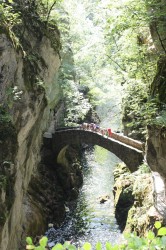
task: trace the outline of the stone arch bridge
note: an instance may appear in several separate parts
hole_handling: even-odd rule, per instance
[[[64,147],[68,145],[75,144],[79,145],[83,143],[93,145],[97,145],[102,147],[108,150],[114,154],[127,165],[132,172],[136,171],[139,165],[143,162],[144,156],[144,143],[134,140],[130,138],[117,133],[112,133],[111,137],[104,136],[100,133],[89,130],[85,130],[77,128],[64,128],[56,130],[53,134],[48,132],[44,133],[44,144],[52,150],[53,154],[57,157],[59,153]]]

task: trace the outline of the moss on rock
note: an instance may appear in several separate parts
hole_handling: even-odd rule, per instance
[[[121,231],[123,231],[125,227],[128,213],[129,209],[130,209],[134,202],[134,198],[132,193],[133,189],[134,178],[133,177],[130,173],[128,169],[125,164],[118,164],[115,170],[114,169],[115,182],[113,190],[114,194],[115,206],[115,216],[120,227]]]
[[[157,94],[158,95],[160,103],[162,104],[164,103],[165,105],[166,101],[166,56],[161,56],[158,62],[157,68],[157,72],[155,77],[151,85],[151,93],[154,98]]]
[[[133,231],[143,236],[147,230],[151,227],[150,222],[148,214],[149,209],[153,206],[153,188],[152,177],[150,173],[142,173],[141,174],[139,170],[137,174],[135,174],[135,179],[134,183],[133,188],[134,203],[128,214],[127,222],[126,224],[125,231],[129,231],[129,232]]]
[[[153,227],[155,219],[159,218],[155,209],[152,213],[153,203],[154,205],[153,198],[153,183],[151,174],[148,170],[148,166],[142,166],[135,172],[131,174],[127,168],[124,164],[118,164],[114,172],[115,176],[114,194],[115,200],[115,213],[117,221],[120,225],[120,228],[126,232],[135,232],[139,235],[145,235],[147,230]]]

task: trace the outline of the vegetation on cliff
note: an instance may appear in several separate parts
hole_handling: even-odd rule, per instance
[[[41,94],[45,95],[45,86],[44,77],[40,74],[42,70],[47,69],[47,65],[38,51],[38,46],[43,37],[49,38],[52,47],[58,55],[61,45],[56,22],[59,22],[64,45],[62,55],[63,61],[60,76],[60,83],[63,90],[63,100],[65,104],[64,125],[76,125],[84,120],[92,105],[106,104],[118,98],[114,94],[114,90],[118,85],[123,93],[123,121],[125,125],[125,134],[144,140],[147,124],[153,123],[162,126],[166,124],[165,74],[165,34],[164,30],[165,24],[165,4],[156,0],[137,1],[128,0],[119,2],[103,1],[80,1],[64,0],[64,6],[58,4],[62,1],[48,0],[5,0],[0,5],[1,34],[6,34],[18,54],[22,54],[24,69],[23,73],[27,92],[31,92],[33,101]],[[12,190],[14,178],[12,161],[17,148],[16,131],[12,124],[10,114],[15,102],[19,101],[21,93],[18,89],[15,93],[13,85],[8,89],[8,93],[0,106],[0,128],[1,134],[0,143],[12,152],[12,157],[6,149],[1,157],[2,169],[0,176],[0,182],[3,198],[4,190],[9,198],[5,207],[1,206],[3,211],[0,223],[4,223],[10,209],[13,196]],[[135,220],[134,215],[136,210],[141,210],[142,203],[142,190],[135,190],[138,199],[131,216],[133,220],[130,225],[135,227]],[[129,185],[122,195],[123,202],[129,194],[131,203],[134,202],[133,193]],[[33,36],[37,37],[35,46],[30,42]],[[145,231],[146,225],[140,223],[140,227]],[[154,235],[150,233],[149,240],[154,239]],[[32,99],[29,108],[34,109]],[[0,73],[0,84],[4,78]],[[0,56],[4,50],[0,46]],[[48,103],[46,97],[43,106]],[[70,51],[70,59],[66,58]],[[107,114],[111,113],[108,107]],[[158,60],[158,67],[155,66]],[[68,20],[69,13],[70,23]]]
[[[27,0],[28,12],[31,17],[32,27],[40,33],[41,26],[46,28],[46,36],[52,30],[51,25],[58,23],[63,43],[62,60],[60,79],[63,90],[63,95],[66,105],[65,124],[70,125],[74,125],[80,122],[84,118],[90,107],[86,99],[82,98],[82,89],[84,89],[88,98],[93,105],[109,101],[112,93],[110,89],[113,83],[122,85],[123,93],[123,122],[125,126],[125,133],[135,138],[145,139],[146,129],[147,123],[156,122],[156,115],[163,117],[163,99],[164,93],[162,88],[157,85],[164,86],[161,75],[165,73],[159,73],[158,84],[152,82],[156,73],[156,63],[160,55],[165,53],[163,35],[163,24],[164,26],[163,14],[165,10],[162,2],[155,1],[141,1],[137,2],[133,1],[114,2],[82,1],[47,1],[42,1],[34,1],[29,6]],[[35,54],[29,56],[32,67],[35,60],[38,60]],[[19,8],[24,14],[26,5]],[[41,78],[38,85],[43,86]],[[18,4],[19,1],[12,1]],[[161,124],[163,119],[159,119]],[[81,15],[75,15],[76,12]],[[39,15],[41,19],[39,24]],[[96,50],[96,44],[99,49]],[[158,47],[163,49],[159,51]],[[159,81],[162,81],[160,85]]]
[[[162,2],[154,1],[124,1],[123,3],[111,4],[112,9],[110,11],[111,15],[107,20],[107,37],[109,45],[109,60],[114,64],[115,68],[121,76],[121,84],[125,86],[123,102],[123,122],[125,126],[125,133],[135,138],[144,139],[145,141],[146,125],[155,120],[156,116],[164,106],[160,103],[163,102],[159,96],[159,88],[152,96],[152,89],[151,85],[156,73],[156,64],[159,56],[164,53],[164,50],[159,51],[157,45],[156,46],[157,39],[151,31],[154,25],[154,19],[156,29],[159,36],[161,32],[160,21],[163,17],[163,11],[158,11],[164,7]],[[158,45],[161,41],[158,37]],[[111,14],[116,12],[116,16]]]
[[[115,88],[121,85],[123,101],[122,102],[124,130],[125,134],[137,139],[145,140],[146,128],[147,124],[158,122],[162,123],[163,119],[156,121],[156,116],[164,117],[164,93],[163,88],[164,70],[161,70],[161,62],[158,71],[158,84],[153,80],[157,71],[157,62],[159,57],[165,53],[164,46],[163,29],[164,25],[163,14],[165,10],[162,2],[155,1],[134,1],[129,0],[121,2],[85,1],[63,1],[60,8],[64,9],[54,13],[61,22],[60,29],[62,33],[62,39],[65,44],[64,49],[67,53],[72,50],[75,67],[74,68],[74,84],[77,84],[80,89],[87,85],[87,96],[93,105],[108,104],[113,97]],[[75,98],[72,93],[71,79],[69,88],[69,81],[66,86],[66,72],[71,72],[70,65],[66,63],[65,68],[66,70],[63,76],[69,100]],[[67,113],[73,121],[77,111]]]
[[[24,219],[24,208],[23,196],[25,198],[27,189],[32,173],[38,164],[42,133],[46,126],[47,120],[50,114],[44,114],[45,109],[49,101],[48,96],[46,96],[46,87],[52,86],[52,81],[56,82],[55,75],[58,68],[59,60],[58,54],[60,47],[59,32],[55,23],[47,22],[41,18],[39,11],[44,7],[40,1],[5,0],[0,2],[0,87],[0,181],[0,248],[5,250],[7,244],[9,248],[11,238],[12,248],[18,249],[18,239],[16,234],[24,231],[24,228],[20,226]],[[48,58],[52,51],[56,66],[48,65]],[[42,51],[45,42],[47,47],[48,53]],[[59,88],[57,84],[57,90],[54,94],[54,100]],[[27,206],[29,210],[34,206],[31,201],[31,206]],[[3,229],[6,237],[2,239]],[[45,120],[42,125],[43,117],[45,115]],[[34,152],[35,157],[31,156]],[[9,226],[11,230],[8,230]]]

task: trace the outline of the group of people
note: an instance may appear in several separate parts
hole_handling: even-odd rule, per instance
[[[107,129],[104,128],[100,128],[100,126],[94,123],[84,123],[80,125],[80,129],[87,130],[89,130],[100,133],[104,136],[104,135],[110,137],[112,136],[112,132],[111,128],[107,128]]]

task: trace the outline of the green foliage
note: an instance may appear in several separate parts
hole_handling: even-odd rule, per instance
[[[55,12],[55,6],[63,0],[38,0],[36,1],[38,5],[38,11],[42,20],[46,22],[46,26],[47,25],[49,24],[47,23],[55,20],[54,10]]]
[[[45,247],[46,247],[48,241],[47,237],[44,236],[44,238],[43,236],[41,240],[40,238],[39,244],[40,242],[40,246],[44,248]]]
[[[151,171],[148,165],[144,163],[139,166],[139,171],[141,174],[146,173],[150,173]]]
[[[3,189],[1,188],[5,189],[7,185],[7,177],[4,175],[0,175],[0,188]]]
[[[7,108],[5,108],[1,103],[0,105],[0,123],[9,123],[11,121],[11,117],[8,111],[7,112]]]
[[[110,91],[110,86],[112,83],[112,73],[110,65],[107,62],[107,57],[105,53],[105,49],[103,29],[104,20],[105,16],[105,12],[104,7],[100,1],[82,1],[71,0],[67,1],[64,1],[59,12],[59,21],[60,25],[59,27],[62,35],[63,45],[63,55],[65,60],[70,55],[71,49],[73,53],[72,55],[74,62],[76,74],[75,78],[79,84],[83,86],[87,86],[90,90],[88,94],[91,103],[96,106],[101,102],[107,103],[110,96],[113,95],[113,91]],[[67,69],[71,72],[69,65],[65,64]]]
[[[98,106],[102,103],[104,98],[104,94],[102,90],[100,89],[102,88],[97,87],[95,87],[91,89],[88,93],[89,98],[91,103],[94,107],[97,106]]]
[[[36,247],[33,243],[32,238],[31,237],[27,237],[26,239],[26,243],[27,243],[26,249],[30,250],[34,250],[32,249],[37,250],[45,250],[46,245],[47,247],[48,238],[44,236],[44,237],[41,238],[39,242],[39,246]]]
[[[15,87],[9,87],[6,91],[7,100],[9,108],[13,108],[12,107],[14,103],[15,102],[16,102],[20,100],[23,93],[23,91],[21,90],[19,90],[18,86],[13,86]]]
[[[16,135],[16,131],[11,121],[11,115],[7,107],[5,107],[2,105],[0,105],[0,140],[2,141],[6,141],[7,137],[8,139],[10,138],[14,140],[15,142]]]
[[[165,249],[166,239],[166,227],[161,227],[161,223],[158,221],[156,221],[154,227],[158,230],[157,235],[156,237],[153,231],[148,231],[146,236],[144,237],[140,237],[135,234],[126,234],[125,237],[125,241],[118,245],[114,245],[109,242],[106,242],[105,247],[104,249],[109,250],[160,250]],[[73,245],[68,242],[63,243],[65,244],[59,244],[61,243],[56,244],[52,249],[53,250],[82,250],[91,250],[92,248],[91,244],[87,242],[81,247],[75,248],[77,247]],[[27,236],[26,240],[27,244],[26,249],[43,250],[44,250],[47,245],[47,238],[44,236],[40,241],[39,243],[40,245],[36,247],[34,246],[31,238]],[[102,250],[102,243],[98,242],[95,247],[96,250]]]
[[[96,242],[96,250],[102,250],[102,245],[99,241],[97,244]]]
[[[153,124],[157,126],[162,126],[160,127],[165,126],[166,126],[166,110],[165,109],[161,111],[157,114],[159,115],[153,119],[152,118],[151,124]]]
[[[13,9],[12,5],[8,5],[7,3],[1,3],[0,6],[0,17],[1,25],[3,24],[8,30],[12,30],[13,26],[20,23],[20,20],[19,13],[15,13],[14,9]]]
[[[120,73],[123,80],[128,83],[132,79],[140,79],[144,82],[148,83],[153,79],[155,63],[156,63],[155,55],[150,51],[150,47],[152,44],[152,40],[150,35],[147,11],[145,1],[139,1],[139,2],[128,0],[122,3],[119,1],[116,3],[112,3],[106,7],[109,9],[109,14],[107,20],[107,24],[105,30],[107,41],[107,50],[108,60],[113,64],[114,70]]]
[[[138,131],[141,135],[139,139],[145,139],[146,127],[155,117],[158,110],[158,102],[157,98],[153,99],[150,98],[150,85],[154,77],[156,70],[156,62],[158,58],[150,33],[149,23],[155,19],[155,15],[158,17],[163,17],[163,12],[159,13],[160,5],[156,0],[138,1],[129,0],[123,1],[113,1],[115,2],[105,1],[74,1],[68,0],[63,3],[64,10],[60,21],[60,28],[62,32],[62,39],[67,46],[64,48],[64,52],[67,53],[67,48],[72,48],[74,55],[74,61],[76,66],[77,78],[80,84],[85,85],[89,87],[89,97],[92,104],[96,105],[109,102],[113,91],[113,84],[121,84],[125,87],[122,87],[127,94],[123,99],[124,115],[124,119],[131,131]],[[70,14],[67,18],[65,15],[66,11]],[[153,11],[150,10],[152,5]]]
[[[84,242],[83,249],[86,250],[91,250],[91,244],[87,242],[85,244]]]
[[[160,236],[165,236],[166,234],[166,227],[161,227],[161,222],[157,221],[155,223],[155,228],[158,229],[157,235]]]
[[[9,1],[9,3],[0,3],[0,26],[1,30],[0,32],[2,32],[2,31],[8,35],[12,42],[14,47],[17,48],[20,46],[19,40],[13,31],[13,27],[17,25],[21,22],[20,15],[20,13],[15,11],[12,5],[9,4],[13,2],[14,1]]]
[[[161,227],[161,222],[160,221],[156,221],[154,225],[156,229],[162,228]]]
[[[155,119],[157,112],[158,114],[158,98],[150,98],[150,90],[149,86],[145,83],[139,81],[134,83],[136,84],[129,84],[127,87],[126,91],[127,93],[123,101],[124,110],[123,111],[123,122],[125,122],[127,127],[133,132],[135,131],[139,132],[141,136],[139,137],[142,139],[144,138],[146,131],[146,127],[147,125],[153,123],[151,122]]]
[[[26,243],[29,245],[33,245],[33,242],[31,237],[27,237],[26,239]]]
[[[139,1],[126,0],[122,2],[118,1],[115,3],[109,3],[107,6],[108,10],[107,22],[105,28],[106,41],[108,60],[112,64],[114,72],[116,71],[124,87],[124,91],[126,94],[123,99],[123,106],[124,110],[123,115],[123,120],[128,131],[132,131],[136,139],[138,134],[142,134],[137,138],[141,139],[145,139],[146,127],[155,118],[158,113],[159,105],[158,97],[151,99],[150,85],[156,73],[156,63],[158,59],[158,53],[153,42],[148,24],[151,24],[151,28],[155,30],[155,25],[159,26],[157,22],[163,20],[163,11],[158,11],[165,8],[163,3],[155,0]],[[159,122],[161,122],[160,118]]]
[[[64,96],[66,110],[65,108],[65,114],[64,121],[66,126],[71,126],[76,125],[82,121],[87,113],[91,107],[91,106],[88,101],[89,100],[84,97],[83,93],[80,92],[77,85],[74,81],[70,80],[66,80],[62,87]]]

